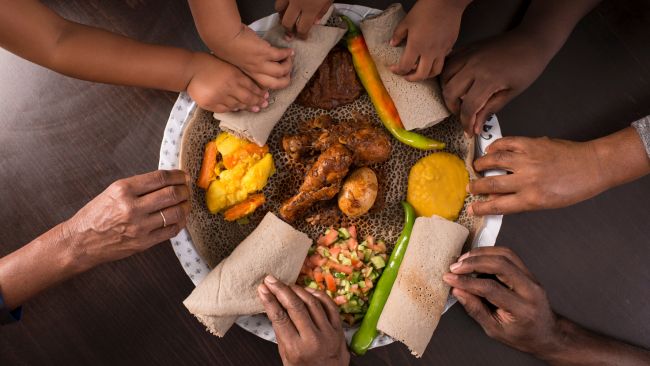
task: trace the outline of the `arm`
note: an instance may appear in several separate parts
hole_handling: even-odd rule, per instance
[[[10,0],[0,0],[0,46],[30,61],[69,76],[90,81],[175,91],[187,91],[200,106],[206,109],[223,112],[235,109],[259,107],[264,103],[264,92],[234,67],[207,54],[173,47],[145,44],[117,34],[66,20],[35,0],[14,1]]]
[[[265,89],[280,89],[289,85],[293,51],[287,48],[283,49],[274,47],[260,37],[247,26],[241,23],[241,19],[235,0],[188,0],[197,29],[204,43],[220,58],[238,67]]]
[[[639,178],[650,173],[650,161],[641,138],[634,128],[629,127],[610,135],[587,142],[576,142],[545,138],[505,137],[494,142],[487,150],[487,154],[475,161],[474,165],[477,171],[484,171],[490,169],[504,169],[514,174],[486,177],[470,182],[468,189],[472,194],[484,194],[493,195],[485,201],[473,203],[469,209],[470,213],[477,215],[506,214],[524,211],[565,207],[590,198],[606,190]]]
[[[452,292],[471,317],[475,319],[489,336],[514,348],[531,354],[554,365],[647,365],[650,361],[650,352],[607,337],[600,336],[581,327],[567,319],[560,317],[553,312],[544,291],[518,256],[506,247],[483,247],[474,249],[460,257],[456,263],[451,265],[451,273],[444,274],[443,279],[453,288]],[[497,276],[499,281],[493,279],[473,277],[472,274],[485,274]],[[484,300],[495,306],[496,310],[492,310],[483,302]]]
[[[13,309],[48,288],[103,263],[123,258],[144,250],[153,245],[175,236],[185,224],[185,219],[189,211],[187,176],[181,171],[158,171],[115,182],[85,206],[69,220],[55,227],[20,249],[0,259],[0,289],[8,309]],[[163,214],[165,218],[163,227]]]
[[[460,120],[466,132],[471,135],[478,134],[488,116],[499,111],[507,103],[526,89],[536,80],[565,42],[579,20],[597,4],[600,0],[577,0],[573,1],[553,0],[533,0],[520,25],[513,30],[499,36],[468,46],[450,57],[442,74],[441,80],[445,102],[450,111],[460,116]]]

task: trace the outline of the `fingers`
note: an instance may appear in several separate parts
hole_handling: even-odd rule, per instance
[[[341,319],[339,315],[339,310],[337,306],[333,301],[326,293],[309,288],[305,289],[313,294],[313,296],[320,300],[324,308],[330,323],[334,329],[342,329]]]
[[[460,120],[465,130],[468,134],[473,135],[476,128],[476,119],[478,112],[484,108],[492,95],[500,91],[500,87],[483,82],[479,82],[475,80],[470,89],[468,90],[466,95],[462,98],[462,102],[460,108]]]
[[[299,337],[298,333],[295,327],[284,308],[280,304],[275,296],[265,284],[261,284],[258,288],[258,294],[267,315],[271,322],[277,338],[285,342],[295,342]]]
[[[155,245],[170,239],[171,238],[176,236],[185,224],[184,222],[180,224],[175,224],[162,228],[157,229],[152,231],[142,243],[142,245],[138,250],[145,250]]]
[[[162,209],[176,205],[189,199],[189,190],[185,181],[182,184],[167,186],[156,191],[137,198],[134,204],[136,207],[146,213],[152,213],[157,212]]]
[[[498,255],[476,255],[474,256],[469,256],[451,265],[450,269],[452,273],[462,275],[477,273],[496,275],[499,280],[513,291],[529,299],[531,283],[530,278],[517,266],[506,257]]]
[[[392,37],[390,41],[390,45],[394,47],[398,46],[406,37],[408,32],[408,28],[405,22],[401,21],[395,29]]]
[[[444,64],[444,56],[442,56],[437,58],[434,62],[431,70],[428,77],[430,78],[435,77],[441,74]]]
[[[469,183],[468,187],[469,192],[474,195],[483,194],[498,194],[518,192],[521,188],[522,184],[518,176],[512,174],[508,175],[503,175],[486,177],[478,179]]]
[[[275,3],[275,11],[281,14],[284,12],[289,4],[289,0],[276,0]]]
[[[481,133],[481,129],[487,119],[491,115],[496,113],[502,109],[511,99],[513,95],[510,90],[502,90],[492,95],[492,96],[481,110],[477,113],[476,118],[474,133],[478,135]]]
[[[296,23],[296,32],[299,38],[306,39],[311,28],[316,21],[317,16],[317,12],[309,11],[303,11],[300,16]]]
[[[185,223],[190,212],[191,206],[188,200],[177,205],[156,211],[148,214],[140,224],[145,228],[145,230],[153,231],[162,227],[177,224],[182,227],[185,226]],[[162,219],[164,214],[164,220]]]
[[[485,201],[478,201],[471,204],[468,208],[468,214],[477,216],[494,215],[503,215],[526,211],[526,203],[520,195],[515,193],[516,194],[508,194],[500,196],[496,198]]]
[[[291,79],[290,73],[280,78],[275,78],[268,75],[258,74],[254,77],[260,84],[267,88],[275,90],[282,89],[286,87],[290,84]]]
[[[325,311],[321,302],[321,301],[301,287],[294,285],[289,286],[293,291],[304,303],[309,311],[311,318],[319,329],[322,331],[332,328],[328,316]]]
[[[475,248],[459,257],[458,261],[462,261],[466,258],[473,256],[487,255],[496,256],[502,256],[507,258],[523,272],[531,278],[534,278],[532,274],[525,265],[522,259],[517,255],[509,248],[501,246],[490,246],[488,247],[481,247]]]
[[[293,34],[295,27],[295,25],[300,15],[300,10],[297,5],[290,2],[287,7],[282,17],[281,23],[286,32],[290,34]]]
[[[259,73],[268,75],[269,76],[277,78],[281,78],[289,75],[292,69],[292,62],[291,58],[287,58],[279,62],[271,61],[265,62],[262,67],[259,71]]]
[[[248,77],[240,78],[239,85],[242,87],[246,89],[251,93],[259,97],[264,99],[268,98],[268,92],[259,87],[252,79]]]
[[[390,67],[392,72],[398,75],[405,75],[409,73],[416,68],[418,59],[418,55],[414,47],[407,42],[404,52],[400,58],[398,63]]]
[[[447,273],[443,275],[443,280],[452,287],[461,289],[469,293],[486,299],[495,306],[511,311],[519,305],[523,302],[514,292],[504,287],[494,280],[482,278],[477,278],[467,275],[459,275],[452,273]]]
[[[466,95],[466,94],[473,84],[474,78],[466,77],[463,73],[459,73],[448,80],[448,82],[442,84],[443,98],[445,103],[452,113],[457,115],[460,113],[460,109],[462,102],[462,97]]]
[[[425,80],[429,75],[431,71],[434,60],[426,56],[420,56],[420,58],[415,72],[409,74],[404,77],[408,81],[418,81]]]
[[[315,332],[315,327],[305,303],[286,285],[279,281],[273,276],[269,275],[264,279],[264,283],[270,291],[277,299],[282,306],[286,309],[289,316],[295,327],[301,335],[312,334]]]
[[[475,320],[483,329],[488,335],[493,334],[493,331],[498,325],[491,312],[478,296],[476,296],[461,289],[453,288],[452,293],[466,310],[467,314]]]
[[[504,150],[516,152],[524,152],[527,145],[529,143],[534,139],[528,137],[508,136],[500,138],[495,141],[486,149],[488,153],[495,152],[499,150]]]
[[[270,60],[279,62],[291,57],[295,54],[294,50],[290,48],[283,48],[273,47],[269,45],[270,47],[268,53]],[[282,74],[286,74],[286,72],[290,71],[290,68],[289,70]]]
[[[523,158],[522,154],[518,152],[514,152],[507,150],[496,150],[490,147],[487,154],[475,160],[474,164],[474,168],[480,172],[492,169],[501,169],[509,171],[513,171],[520,167],[522,158]]]
[[[143,174],[121,180],[124,184],[128,185],[134,194],[141,195],[156,191],[164,187],[174,185],[181,185],[186,183],[188,179],[186,173],[181,170],[159,170],[152,172]]]

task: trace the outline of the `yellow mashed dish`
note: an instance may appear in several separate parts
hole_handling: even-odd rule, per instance
[[[411,168],[408,179],[407,200],[414,208],[418,216],[427,216],[437,215],[452,221],[456,220],[463,206],[466,195],[466,187],[469,182],[469,175],[463,161],[455,155],[445,152],[438,152],[422,158]]]
[[[262,190],[267,183],[268,179],[275,171],[273,159],[266,145],[262,147],[224,131],[213,141],[216,146],[217,158],[210,176],[210,181],[206,193],[206,204],[210,212],[215,213],[226,210],[224,213],[226,220],[235,220],[246,216],[264,203],[264,198],[262,194],[252,194]]]

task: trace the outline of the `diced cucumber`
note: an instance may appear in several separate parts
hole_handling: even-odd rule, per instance
[[[362,281],[358,282],[359,289],[360,288],[365,288],[366,286],[365,281]]]
[[[341,260],[341,264],[348,266],[351,266],[352,264],[351,259],[344,257]]]
[[[308,256],[310,256],[314,254],[315,253],[315,249],[314,247],[310,247],[308,251]]]
[[[310,288],[314,289],[318,289],[318,285],[315,281],[311,281],[308,286]]]
[[[358,271],[354,271],[352,275],[351,281],[352,283],[356,283],[360,281],[359,280],[361,273]]]
[[[374,256],[370,258],[370,260],[375,268],[380,269],[384,267],[385,267],[385,262],[383,258],[379,256]]]
[[[364,261],[367,262],[369,261],[372,255],[372,250],[368,249],[365,249],[364,252]]]
[[[363,253],[364,252],[366,248],[364,244],[360,244],[357,248],[357,250]]]
[[[346,228],[340,228],[339,230],[338,228],[339,237],[341,237],[343,239],[349,239],[351,236],[349,232]]]

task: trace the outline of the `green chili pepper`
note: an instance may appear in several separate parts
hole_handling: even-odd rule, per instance
[[[375,288],[370,301],[368,309],[357,332],[353,335],[350,347],[353,352],[358,355],[364,355],[372,343],[377,334],[377,324],[396,278],[400,266],[404,257],[413,227],[415,220],[415,212],[412,206],[406,202],[401,202],[405,213],[404,227],[391,254],[387,264]]]
[[[390,95],[387,91],[380,77],[375,64],[366,45],[364,37],[354,23],[346,16],[341,17],[347,23],[348,29],[346,36],[347,47],[352,56],[354,67],[359,78],[376,110],[379,117],[385,127],[396,139],[405,144],[412,147],[423,150],[427,150],[444,149],[445,145],[444,143],[405,129],[398,112]]]

